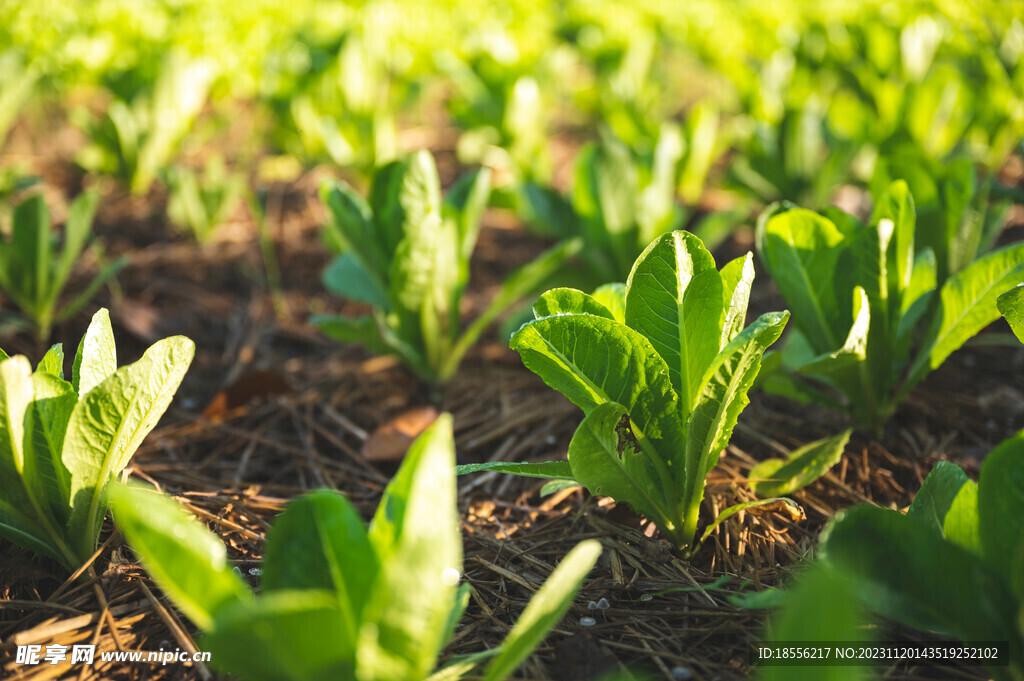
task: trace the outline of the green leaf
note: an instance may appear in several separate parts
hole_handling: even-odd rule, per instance
[[[363,265],[353,253],[345,253],[334,259],[324,272],[322,278],[324,286],[328,291],[335,295],[359,302],[367,303],[387,311],[390,305],[386,291],[381,284]]]
[[[374,215],[369,206],[347,183],[324,183],[321,187],[321,200],[327,206],[331,216],[331,220],[326,228],[331,231],[334,240],[356,255],[371,276],[378,277],[387,270],[388,254],[385,254],[382,235],[378,233],[373,221]],[[380,288],[384,285],[384,281],[379,281]]]
[[[789,311],[766,313],[736,336],[718,355],[707,371],[704,391],[699,397],[688,424],[686,452],[686,473],[687,487],[684,493],[684,503],[688,502],[694,516],[699,505],[706,476],[716,464],[721,450],[727,445],[739,415],[749,401],[747,394],[759,371],[762,354],[781,334],[789,318]]]
[[[867,642],[870,638],[868,630],[862,626],[866,618],[845,581],[821,564],[812,566],[802,574],[794,587],[782,593],[783,610],[771,621],[767,642],[818,641],[844,641],[854,645]],[[867,668],[855,666],[762,666],[755,677],[760,681],[865,681],[873,676]]]
[[[26,514],[35,521],[40,511],[40,500],[46,498],[43,481],[38,475],[32,462],[26,460],[26,415],[29,411],[33,396],[30,364],[25,356],[17,356],[0,362],[0,488],[3,499],[21,514]]]
[[[981,556],[978,510],[978,487],[958,465],[941,460],[928,475],[907,511],[907,516],[914,518],[934,529],[943,537]]]
[[[449,575],[461,568],[462,555],[454,471],[455,458],[451,416],[443,415],[413,442],[398,472],[387,487],[369,530],[369,539],[379,558],[381,567],[369,595],[357,650],[357,674],[359,678],[397,681],[426,677],[434,665],[446,632],[445,628],[456,589]]]
[[[306,590],[283,590],[263,595],[258,599],[235,603],[217,611],[213,628],[200,641],[203,650],[210,651],[212,664],[236,676],[252,681],[329,681],[354,678],[353,667],[354,648],[337,606],[334,594],[328,591]]]
[[[133,454],[167,409],[193,358],[195,349],[194,342],[184,337],[178,336],[161,340],[149,348],[140,360],[118,370],[83,395],[74,408],[69,421],[62,454],[62,461],[71,474],[71,514],[69,533],[80,556],[85,557],[92,553],[104,512],[103,491],[107,481],[124,469]]]
[[[909,373],[904,393],[930,371],[938,367],[953,352],[960,348],[965,342],[998,317],[997,297],[1009,288],[1024,281],[1024,243],[1018,243],[988,254],[947,280],[940,290],[939,310],[929,331],[928,338]]]
[[[986,561],[1017,589],[1017,598],[1024,596],[1020,589],[1022,582],[1015,570],[1021,566],[1016,562],[1024,544],[1024,430],[1003,442],[987,456],[982,467],[978,490],[978,516],[982,551]]]
[[[839,329],[838,302],[834,288],[838,260],[844,236],[829,219],[808,210],[798,209],[772,213],[780,209],[770,207],[758,222],[757,245],[759,255],[793,312],[799,328],[812,343],[817,354],[831,352],[839,345],[846,328]]]
[[[251,592],[229,565],[223,542],[199,523],[170,498],[142,487],[114,484],[109,487],[110,502],[115,521],[135,552],[140,556],[148,571],[179,609],[201,629],[208,632],[213,627],[216,616],[223,608],[252,598]]]
[[[261,582],[264,592],[287,590],[329,590],[337,594],[337,607],[352,648],[369,589],[378,571],[377,556],[370,545],[362,518],[344,497],[332,490],[318,490],[306,494],[291,502],[275,522],[267,537]]]
[[[751,288],[755,273],[752,254],[748,253],[746,255],[735,259],[724,266],[720,273],[722,278],[725,316],[719,349],[724,348],[745,326]]]
[[[610,496],[617,501],[629,504],[635,511],[653,520],[667,532],[673,531],[675,524],[669,513],[674,506],[677,493],[669,476],[665,474],[666,464],[656,452],[642,450],[630,431],[626,408],[619,404],[610,401],[592,409],[577,429],[569,445],[568,457],[572,472],[571,477],[593,494]]]
[[[723,284],[713,259],[698,238],[686,232],[676,231],[661,236],[649,246],[637,260],[626,284],[626,324],[646,337],[668,366],[672,386],[679,398],[680,412],[684,419],[691,411],[702,388],[705,370],[720,350],[723,312]]]
[[[826,559],[842,577],[850,581],[857,594],[868,608],[881,615],[915,628],[938,631],[962,640],[1006,640],[1007,633],[1013,630],[1017,607],[1016,601],[1004,580],[977,556],[943,539],[920,521],[893,511],[861,505],[836,519],[824,543]]]
[[[543,293],[533,305],[533,312],[535,319],[562,314],[587,314],[612,319],[616,319],[611,311],[604,305],[591,296],[576,289],[568,288],[554,288]]]
[[[562,618],[587,575],[595,564],[602,550],[600,543],[595,540],[585,540],[577,545],[562,561],[538,592],[534,595],[503,643],[499,653],[488,666],[482,681],[504,681],[542,641],[547,634]]]
[[[1024,285],[1019,285],[999,296],[997,300],[997,307],[1002,315],[1006,318],[1012,330],[1019,340],[1024,344]]]
[[[491,190],[491,170],[485,167],[461,177],[449,188],[443,202],[443,210],[450,212],[451,219],[455,220],[458,227],[458,239],[460,258],[459,262],[468,263],[475,246],[483,215],[489,201]],[[468,277],[468,271],[464,273]]]
[[[899,306],[904,291],[910,287],[911,279],[914,266],[916,213],[913,199],[906,182],[902,180],[897,180],[891,184],[887,191],[875,205],[871,218],[871,223],[877,225],[884,219],[892,220],[893,228],[883,255],[886,261],[887,287],[885,294],[891,306]]]
[[[677,398],[670,384],[667,365],[646,338],[619,322],[591,315],[559,315],[535,320],[524,325],[512,336],[511,347],[520,353],[525,365],[544,380],[546,384],[563,394],[586,413],[606,402],[620,403],[629,414],[638,438],[652,441],[659,452],[677,451],[682,439],[678,416]]]
[[[47,268],[53,267],[49,283],[49,305],[54,307],[72,271],[91,234],[91,226],[98,202],[98,192],[90,191],[80,195],[70,206],[64,232],[64,242],[62,251],[54,263],[47,263]]]
[[[47,352],[37,366],[37,372],[46,373],[63,380],[63,367],[64,357],[62,345],[59,343],[52,346]]]
[[[105,308],[101,308],[93,316],[89,326],[77,349],[72,369],[72,384],[78,395],[83,396],[112,375],[117,370],[115,344],[109,314]]]
[[[323,333],[338,341],[358,343],[375,352],[389,352],[393,351],[380,335],[378,326],[373,316],[367,315],[354,318],[342,316],[322,315],[310,317],[310,323],[318,326]]]
[[[611,312],[612,318],[620,322],[625,323],[625,305],[626,287],[624,283],[607,283],[595,289],[592,295],[595,300]]]
[[[840,460],[853,429],[848,429],[837,435],[812,442],[794,451],[785,459],[775,458],[764,461],[752,468],[748,476],[751,489],[760,496],[778,496],[790,494],[812,483],[823,475]]]
[[[525,462],[517,463],[497,461],[484,463],[456,465],[455,469],[457,475],[462,475],[486,471],[493,471],[528,477],[548,479],[563,479],[572,477],[571,467],[567,461],[556,461],[537,463]]]
[[[77,396],[70,384],[52,375],[38,372],[31,376],[33,400],[25,416],[26,436],[25,442],[26,470],[31,469],[30,479],[38,476],[41,493],[39,500],[40,506],[47,509],[48,516],[57,521],[57,526],[63,527],[66,522],[70,503],[70,475],[61,459],[64,438],[71,413],[77,401]]]

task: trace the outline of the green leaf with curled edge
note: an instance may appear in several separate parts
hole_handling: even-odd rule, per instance
[[[752,468],[748,476],[749,485],[754,492],[760,496],[778,496],[790,494],[812,483],[823,475],[840,460],[853,429],[848,429],[837,435],[810,443],[792,452],[786,459],[774,458],[762,462]]]
[[[1010,326],[1012,330],[1019,340],[1024,344],[1024,284],[1020,284],[998,297],[997,302],[997,307]]]
[[[106,309],[101,309],[94,314],[87,330],[80,342],[74,359],[72,375],[72,385],[80,397],[105,380],[116,371],[116,349],[109,314]]]

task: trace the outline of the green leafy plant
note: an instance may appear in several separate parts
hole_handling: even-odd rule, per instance
[[[759,370],[763,352],[781,335],[790,313],[768,312],[744,329],[747,306],[754,273],[751,254],[730,262],[719,273],[712,258],[696,236],[679,231],[660,236],[638,257],[627,283],[602,287],[591,296],[574,289],[554,289],[542,295],[534,307],[535,317],[512,336],[511,347],[519,352],[525,365],[584,411],[585,417],[569,444],[568,461],[539,464],[490,463],[460,467],[463,472],[487,469],[532,476],[574,480],[594,494],[607,495],[626,503],[653,522],[676,547],[692,551],[706,476],[716,464],[748,399],[747,394]],[[747,505],[725,509],[716,523]]]
[[[1024,343],[1024,285],[1018,285],[1000,296],[997,300],[997,307],[1009,324],[1014,333],[1021,342]]]
[[[991,175],[979,181],[975,164],[970,158],[962,157],[943,162],[936,161],[919,151],[912,148],[899,150],[878,160],[871,185],[875,196],[882,196],[895,179],[904,179],[913,197],[916,214],[915,247],[917,253],[929,247],[935,255],[938,281],[943,282],[950,275],[960,271],[992,248],[1006,221],[1010,201],[1003,199],[993,199],[995,179]]]
[[[794,313],[797,327],[789,332],[784,351],[770,363],[784,370],[765,377],[764,388],[806,401],[817,401],[847,410],[858,424],[878,431],[910,390],[965,342],[998,317],[996,299],[1000,292],[1024,280],[1024,243],[1013,244],[982,257],[938,285],[935,254],[928,247],[915,253],[915,209],[906,183],[897,180],[877,202],[869,226],[834,208],[821,214],[780,204],[769,208],[758,221],[757,251]]]
[[[424,379],[440,383],[452,378],[463,356],[490,323],[512,304],[538,287],[578,246],[571,241],[555,247],[509,276],[487,309],[460,334],[460,304],[469,279],[469,263],[489,193],[489,171],[483,170],[461,179],[449,192],[443,203],[435,163],[428,152],[422,151],[379,168],[366,201],[346,184],[325,185],[321,194],[333,217],[326,236],[343,250],[324,273],[323,281],[329,292],[372,306],[372,314],[360,317],[318,316],[312,319],[325,333],[339,340],[360,343],[375,351],[396,354]]]
[[[820,562],[811,569],[815,579],[831,580],[840,587],[832,593],[848,592],[869,611],[914,628],[936,632],[966,642],[1009,641],[1009,665],[988,667],[995,680],[1024,680],[1024,469],[1024,430],[1000,444],[985,458],[977,484],[956,464],[940,461],[927,477],[906,513],[873,506],[858,506],[836,517],[822,538]],[[822,602],[791,602],[792,618],[805,618],[810,627],[823,623]]]
[[[107,484],[125,468],[134,453],[168,407],[194,356],[194,343],[183,336],[164,339],[151,346],[138,362],[117,368],[115,346],[108,313],[102,308],[94,317],[75,354],[71,382],[63,380],[64,351],[59,343],[50,349],[33,372],[26,356],[9,357],[0,352],[0,534],[29,550],[55,558],[71,572],[88,559],[94,551],[106,508]]]
[[[146,193],[159,173],[170,161],[201,111],[216,75],[215,67],[209,60],[188,58],[173,51],[165,59],[150,89],[139,92],[129,101],[118,98],[111,102],[105,115],[97,121],[87,116],[81,117],[80,124],[90,136],[91,142],[78,156],[78,162],[88,170],[112,175],[127,182],[134,194]]]
[[[571,197],[567,199],[554,189],[530,182],[523,183],[523,211],[526,220],[545,234],[565,239],[579,237],[583,240],[581,256],[589,274],[596,284],[620,281],[626,278],[635,259],[651,241],[661,234],[683,227],[686,215],[675,200],[677,168],[684,151],[683,139],[677,127],[665,126],[652,158],[645,160],[637,157],[628,147],[613,137],[605,136],[600,143],[587,145],[580,151],[575,163],[574,182]]]
[[[53,325],[72,316],[95,295],[98,289],[115,274],[127,262],[121,257],[104,267],[74,299],[62,306],[60,300],[75,264],[90,241],[92,221],[98,198],[93,191],[81,195],[71,204],[63,234],[63,246],[58,250],[55,243],[56,234],[51,230],[49,214],[42,195],[32,196],[21,203],[13,212],[10,240],[0,239],[0,289],[33,323],[36,337],[41,344],[48,340]]]
[[[399,470],[386,489],[368,530],[356,510],[338,493],[324,489],[308,493],[289,504],[268,533],[258,598],[231,569],[223,543],[189,516],[172,500],[142,488],[123,486],[111,491],[114,519],[164,591],[205,634],[202,645],[217,666],[248,681],[270,680],[357,679],[367,681],[461,678],[485,658],[493,655],[482,677],[487,681],[499,681],[509,676],[561,618],[600,553],[600,544],[589,539],[572,550],[533,598],[500,648],[457,660],[430,676],[441,650],[453,633],[471,595],[468,583],[457,589],[462,554],[453,466],[455,459],[450,416],[445,414],[413,443]]]
[[[218,227],[225,222],[238,204],[245,186],[244,179],[240,174],[228,172],[222,157],[214,155],[207,161],[202,176],[192,169],[180,166],[169,169],[166,176],[169,193],[167,210],[169,219],[180,229],[187,230],[200,243],[208,243],[214,236]]]

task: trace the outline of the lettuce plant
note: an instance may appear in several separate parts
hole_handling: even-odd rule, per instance
[[[170,161],[201,111],[216,75],[213,63],[207,59],[191,59],[173,51],[165,59],[154,82],[148,90],[143,89],[128,101],[121,98],[114,99],[103,117],[97,121],[85,115],[80,122],[92,141],[78,156],[78,161],[85,169],[115,176],[127,182],[134,194],[146,193],[159,173]]]
[[[607,495],[626,503],[655,523],[677,548],[692,550],[706,478],[729,440],[740,413],[748,402],[747,393],[759,371],[763,352],[781,335],[790,313],[770,312],[743,328],[754,273],[751,254],[728,263],[720,272],[697,236],[678,231],[660,236],[638,258],[626,284],[602,287],[592,296],[573,289],[554,289],[541,296],[534,307],[535,317],[512,336],[511,347],[519,352],[525,365],[584,411],[585,417],[569,444],[568,463],[528,464],[491,463],[460,467],[463,472],[486,469],[533,476],[568,479],[596,494]],[[740,509],[734,507],[723,512],[719,520]]]
[[[100,527],[105,516],[107,483],[123,470],[134,453],[168,407],[194,356],[194,343],[183,336],[164,339],[151,346],[138,362],[117,368],[115,346],[108,313],[102,308],[94,317],[75,354],[71,382],[63,378],[64,353],[61,344],[51,347],[34,371],[25,356],[8,357],[0,352],[0,534],[26,548],[56,559],[72,572],[95,552]]]
[[[526,221],[545,233],[562,239],[581,237],[584,243],[580,256],[590,277],[598,284],[625,280],[633,263],[646,246],[660,234],[683,227],[686,215],[676,202],[677,170],[685,150],[684,138],[677,127],[665,126],[650,159],[639,158],[623,143],[611,136],[583,148],[576,159],[572,194],[567,198],[551,188],[527,181],[522,188],[523,211]]]
[[[389,484],[368,529],[346,498],[330,490],[312,491],[289,504],[268,533],[258,596],[231,570],[223,543],[167,498],[139,487],[121,486],[111,492],[114,520],[164,591],[205,634],[201,648],[211,651],[213,663],[227,672],[249,681],[356,679],[360,681],[412,681],[429,678],[459,679],[486,657],[492,656],[482,678],[486,681],[499,681],[509,676],[561,618],[600,553],[600,544],[588,539],[570,552],[534,597],[502,645],[495,650],[459,659],[431,676],[441,650],[452,635],[471,595],[468,583],[457,589],[462,554],[453,466],[455,459],[450,416],[444,415],[414,442],[395,477]]]
[[[33,324],[37,340],[42,343],[48,339],[53,325],[73,315],[94,296],[100,286],[113,276],[126,262],[122,257],[107,265],[72,301],[60,307],[60,299],[77,260],[89,242],[91,235],[91,225],[98,198],[94,191],[81,194],[71,205],[64,230],[63,247],[55,250],[55,235],[51,230],[49,214],[42,196],[35,195],[22,202],[13,213],[10,240],[0,239],[0,288]]]
[[[469,279],[469,265],[490,191],[489,174],[486,170],[465,177],[453,187],[443,203],[435,164],[429,152],[421,151],[377,170],[367,202],[346,184],[325,185],[321,193],[332,217],[326,236],[343,250],[323,274],[324,286],[332,293],[371,306],[371,314],[359,317],[318,316],[311,319],[327,334],[339,340],[363,344],[374,351],[395,354],[424,379],[442,383],[453,376],[463,356],[490,323],[512,304],[538,287],[577,247],[571,242],[554,248],[509,276],[488,308],[460,334],[460,304]]]
[[[847,410],[858,424],[878,431],[909,391],[967,340],[997,318],[996,297],[1011,286],[1024,280],[1024,243],[1013,244],[985,255],[938,285],[935,254],[929,247],[915,252],[915,209],[906,183],[897,180],[877,203],[869,226],[834,208],[820,214],[783,204],[770,207],[758,222],[756,249],[794,313],[796,328],[790,331],[785,350],[773,363],[781,362],[785,371],[766,377],[765,388],[807,401],[818,401]]]
[[[174,166],[166,172],[166,180],[169,192],[167,211],[171,222],[181,230],[190,232],[200,244],[210,242],[218,227],[226,221],[241,199],[245,186],[244,178],[238,173],[228,172],[222,157],[214,155],[207,162],[202,174],[183,166]]]

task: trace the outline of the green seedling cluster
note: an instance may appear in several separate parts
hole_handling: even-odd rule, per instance
[[[462,466],[462,472],[489,470],[574,481],[595,494],[607,495],[626,503],[653,522],[676,547],[692,551],[706,478],[729,440],[760,367],[762,354],[781,335],[790,313],[768,312],[745,328],[745,318],[754,274],[751,255],[730,262],[719,272],[711,255],[694,235],[677,231],[659,237],[638,258],[626,284],[603,287],[592,296],[573,289],[555,289],[542,295],[534,307],[535,318],[512,336],[511,348],[519,352],[525,365],[584,411],[585,416],[569,446],[568,463],[534,464],[485,464]],[[719,521],[741,509],[735,506],[722,512]]]
[[[142,488],[123,486],[110,491],[117,525],[167,594],[205,634],[202,644],[220,669],[251,681],[356,679],[360,681],[460,679],[485,662],[484,681],[501,681],[511,675],[562,616],[602,550],[595,540],[584,541],[570,552],[534,596],[499,648],[454,660],[434,672],[441,649],[453,635],[471,594],[468,583],[459,588],[462,552],[453,468],[455,459],[450,416],[443,416],[413,443],[396,476],[389,483],[368,529],[354,507],[342,496],[330,490],[312,491],[289,504],[268,533],[258,596],[231,570],[222,541],[184,513],[174,501]]]
[[[167,338],[151,346],[138,362],[117,368],[114,340],[107,310],[97,311],[75,354],[71,382],[64,380],[64,353],[61,345],[52,346],[34,371],[25,356],[0,357],[0,534],[17,544],[57,560],[72,573],[93,555],[105,513],[108,483],[121,473],[134,453],[168,407],[194,356],[194,343],[182,336]]]
[[[42,195],[37,194],[23,201],[13,212],[9,239],[0,239],[0,290],[16,305],[32,324],[37,341],[41,344],[49,339],[53,325],[72,316],[94,297],[100,287],[117,273],[126,261],[120,258],[109,264],[71,301],[61,306],[61,298],[75,266],[91,239],[92,222],[99,196],[91,191],[81,195],[71,204],[63,233],[63,245],[55,243],[56,234],[51,230],[49,213]]]
[[[928,247],[918,247],[914,203],[906,183],[897,180],[877,202],[868,225],[834,208],[818,213],[784,204],[773,206],[760,219],[757,234],[757,251],[794,313],[795,327],[787,339],[785,351],[772,362],[784,371],[764,381],[767,388],[807,401],[816,401],[846,409],[858,424],[878,431],[911,389],[964,343],[999,316],[995,299],[1010,286],[1024,281],[1024,244],[1013,244],[984,255],[940,283],[935,253]]]
[[[452,377],[467,351],[492,321],[511,305],[540,286],[577,247],[575,242],[565,242],[509,275],[491,303],[464,331],[461,327],[461,302],[469,280],[469,264],[490,190],[490,173],[484,169],[461,179],[442,202],[440,183],[432,156],[425,150],[379,168],[366,201],[347,184],[326,184],[321,193],[331,215],[327,236],[342,252],[324,273],[324,284],[331,293],[371,306],[372,313],[361,317],[317,316],[312,319],[325,333],[339,340],[359,343],[375,351],[397,355],[423,379],[441,384]]]

